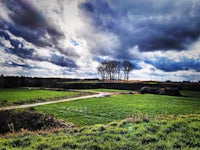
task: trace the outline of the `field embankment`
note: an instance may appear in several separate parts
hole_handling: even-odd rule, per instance
[[[56,120],[53,116],[53,115],[48,114],[44,114],[34,111],[34,108],[30,108],[29,110],[18,110],[0,111],[1,120],[0,123],[0,134],[4,134],[8,132],[18,132],[22,130],[28,130],[32,131],[41,130],[45,130],[54,128],[65,127],[65,125],[63,122]]]

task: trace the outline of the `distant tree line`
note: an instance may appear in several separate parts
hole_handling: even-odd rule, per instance
[[[61,87],[62,85],[62,83],[71,82],[76,82],[93,81],[99,81],[99,79],[97,78],[86,79],[82,79],[62,78],[50,78],[34,77],[16,76],[8,76],[0,75],[0,88],[5,88],[22,87],[46,87],[50,88],[50,87],[54,88]]]
[[[124,83],[123,84],[114,82],[110,83],[99,82],[97,81],[101,81],[97,78],[85,79],[81,79],[75,78],[77,79],[67,78],[49,78],[35,77],[15,76],[8,76],[0,75],[0,88],[5,88],[26,87],[39,87],[63,89],[90,89],[103,88],[116,89],[133,90],[137,90],[144,86],[157,87],[172,87],[187,91],[187,90],[196,91],[200,91],[200,81],[198,82],[191,82],[187,81],[179,82],[169,82],[167,85],[164,81],[159,83],[155,82],[157,84],[151,84],[147,82],[137,83],[134,84]],[[127,66],[122,64],[127,64],[120,61],[121,65],[120,63],[121,69],[116,72],[109,75],[107,73],[103,74],[100,74],[104,76],[104,80],[106,79],[110,80],[110,75],[112,79],[121,79],[124,75],[126,80],[128,79],[127,76],[127,72],[130,72],[130,68]],[[92,81],[93,82],[88,82],[88,81]]]
[[[123,71],[124,79],[128,81],[129,77],[129,73],[134,69],[134,66],[130,61],[126,60],[122,61],[124,62],[113,60],[109,60],[111,61],[105,61],[99,64],[98,68],[97,66],[97,71],[101,76],[102,80],[116,80],[114,79],[120,80],[122,76],[121,72],[122,73]]]

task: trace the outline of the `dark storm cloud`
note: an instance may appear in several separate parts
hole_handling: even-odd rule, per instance
[[[4,47],[5,52],[12,54],[24,59],[29,59],[35,61],[46,61],[59,66],[64,67],[70,67],[75,68],[77,67],[76,62],[72,60],[69,56],[76,57],[74,56],[78,54],[65,52],[62,47],[59,46],[59,40],[64,38],[64,34],[60,31],[58,27],[51,23],[52,20],[48,20],[35,8],[29,3],[25,0],[2,0],[1,2],[8,10],[1,13],[7,13],[9,17],[12,21],[6,20],[0,17],[0,37],[2,37],[9,42],[12,47],[6,47],[0,40],[0,44]],[[33,54],[36,52],[36,47],[30,48],[26,48],[22,42],[14,37],[22,37],[25,41],[29,42],[38,47],[42,47],[47,49],[49,48],[53,48],[59,52],[65,54],[63,56],[53,55],[49,57],[42,56]],[[14,62],[9,65],[13,66],[17,66],[17,63]],[[13,35],[12,37],[8,34],[9,32]],[[26,67],[25,65],[20,67]]]
[[[34,55],[35,50],[32,48],[28,48],[24,47],[23,42],[22,44],[19,40],[13,39],[12,40],[8,33],[5,32],[0,30],[0,37],[4,37],[5,39],[11,43],[9,44],[13,46],[13,48],[9,48],[5,47],[3,43],[0,40],[0,45],[3,46],[6,53],[13,54],[21,58],[22,59],[28,59],[42,61],[46,61],[51,63],[62,67],[66,67],[77,68],[76,62],[69,58],[68,58],[65,56],[53,55],[49,57],[45,57]],[[29,65],[28,64],[20,65],[16,64],[18,63],[13,62],[8,64],[6,61],[5,64],[10,65],[15,67],[17,66],[26,67],[26,69]]]
[[[37,32],[32,32],[34,31],[30,29],[25,27],[20,27],[13,25],[9,23],[7,23],[8,30],[14,35],[18,37],[22,37],[23,38],[27,41],[31,43],[32,43],[37,46],[44,47],[49,45],[48,43],[41,40],[40,41],[40,37],[43,37],[45,33],[46,32],[42,29],[38,30],[40,29],[34,30]]]
[[[28,59],[32,58],[34,50],[35,49],[28,49],[24,47],[23,42],[22,44],[19,40],[13,39],[11,39],[8,33],[4,31],[1,31],[0,29],[0,37],[4,37],[5,39],[5,40],[9,41],[10,45],[14,46],[12,47],[14,48],[10,48],[4,47],[4,48],[7,53],[10,53],[18,56],[22,58],[30,58]],[[0,41],[0,43],[3,47],[5,45]]]
[[[174,61],[168,58],[160,58],[156,60],[153,60],[155,61],[149,60],[145,61],[145,62],[154,66],[158,69],[162,70],[166,72],[171,72],[179,70],[190,70],[190,69],[194,70],[198,72],[200,72],[200,58],[196,59],[193,59],[183,58],[178,61]]]
[[[0,36],[5,38],[6,40],[10,40],[10,38],[9,34],[5,32],[0,30]]]
[[[9,48],[9,53],[11,53],[20,57],[24,59],[32,59],[33,57],[33,55],[34,49],[28,49],[23,47],[21,48]]]
[[[119,57],[124,57],[130,53],[126,50],[138,45],[140,51],[170,50],[186,50],[190,44],[197,40],[200,34],[200,1],[188,0],[177,1],[171,0],[165,0],[161,1],[153,0],[147,0],[133,1],[129,0],[125,2],[121,0],[114,1],[112,0],[108,1],[104,0],[101,1],[97,0],[88,0],[80,6],[83,11],[93,19],[93,24],[100,30],[113,33],[118,36],[122,44],[117,51]]]
[[[56,44],[56,41],[64,36],[56,27],[44,18],[39,11],[26,1],[24,0],[8,0],[10,1],[4,0],[6,1],[2,1],[9,11],[8,14],[11,19],[14,23],[15,24],[11,23],[5,21],[5,20],[0,19],[1,28],[9,31],[16,36],[24,38],[25,40],[34,44],[41,47],[51,46],[51,44],[49,43]],[[46,34],[49,34],[51,38],[50,41],[46,40],[40,40],[44,38]]]
[[[76,63],[72,60],[63,56],[56,55],[52,55],[49,61],[52,63],[62,67],[64,67],[77,68],[77,67]]]
[[[5,0],[4,3],[6,6],[11,12],[9,14],[10,17],[17,25],[31,28],[33,29],[39,27],[37,26],[41,26],[46,23],[45,22],[43,18],[30,4],[23,0]]]

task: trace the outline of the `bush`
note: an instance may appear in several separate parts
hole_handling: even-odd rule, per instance
[[[166,87],[168,88],[159,88],[158,90],[158,94],[162,95],[166,95],[177,96],[181,96],[180,92],[179,92],[178,88]]]
[[[163,88],[157,87],[150,87],[146,86],[144,87],[143,87],[139,90],[137,91],[142,94],[148,93],[153,94],[165,95],[176,96],[181,96],[181,95],[178,88],[168,87]]]
[[[63,149],[64,148],[76,149],[77,147],[78,146],[74,143],[72,143],[64,142],[62,145]]]
[[[4,133],[2,134],[9,132],[20,131],[21,129],[25,129],[33,131],[36,130],[47,129],[59,127],[65,126],[64,125],[53,117],[53,115],[43,114],[33,111],[16,111],[10,110],[12,111],[0,111],[1,120],[0,123],[0,133]]]
[[[8,102],[7,100],[1,100],[0,103],[1,106],[5,106]]]
[[[28,147],[31,143],[29,138],[25,138],[27,139],[17,139],[13,141],[10,143],[11,147]]]
[[[155,137],[150,135],[147,136],[142,139],[142,144],[146,144],[153,143],[157,142],[159,140]]]
[[[50,147],[46,144],[42,144],[44,143],[40,144],[37,148],[39,150],[41,150],[49,148]]]

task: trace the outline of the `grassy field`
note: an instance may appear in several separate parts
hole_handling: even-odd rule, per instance
[[[63,103],[60,103],[42,106],[36,107],[37,110],[41,112],[53,114],[56,118],[82,126],[86,125],[90,125],[107,123],[111,122],[115,120],[120,120],[125,118],[136,114],[141,113],[146,116],[150,117],[154,117],[155,115],[166,114],[164,115],[171,114],[179,115],[182,114],[200,114],[200,98],[196,98],[196,94],[199,92],[183,92],[184,94],[189,96],[187,97],[182,97],[168,96],[148,94],[133,94],[117,95],[113,95],[109,97],[101,98],[92,98],[84,100],[80,100]]]
[[[108,89],[101,88],[97,89],[90,89],[82,90],[80,91],[91,92],[131,92],[131,90],[124,90],[112,89]]]
[[[18,133],[9,133],[3,136],[0,136],[0,150],[4,150],[8,149],[17,150],[25,149],[30,150],[34,149],[38,150],[47,149],[54,150],[77,149],[89,149],[93,150],[110,149],[120,150],[125,149],[147,150],[145,149],[166,150],[171,149],[194,150],[200,149],[200,96],[199,92],[181,91],[182,97],[147,94],[129,94],[113,95],[109,97],[95,98],[47,105],[36,107],[36,111],[51,114],[53,114],[56,118],[75,124],[75,127],[64,128],[45,131],[37,131],[33,132],[24,130]],[[100,91],[98,88],[96,91]]]
[[[63,129],[59,131],[56,130],[49,132],[40,131],[36,132],[32,132],[22,131],[21,133],[13,134],[7,134],[5,138],[0,137],[0,149],[6,149],[19,150],[23,149],[30,150],[34,149],[39,150],[45,149],[54,150],[77,149],[87,149],[96,150],[107,149],[105,150],[113,149],[118,150],[127,149],[146,150],[150,149],[161,150],[175,149],[190,150],[196,150],[200,149],[200,115],[190,115],[178,116],[170,115],[172,116],[165,117],[147,122],[141,120],[141,122],[135,122],[134,120],[126,119],[121,121],[115,122],[105,125],[97,125],[84,127],[76,129]]]
[[[200,99],[200,92],[192,91],[181,91],[181,94],[186,97],[191,97]]]
[[[63,98],[68,98],[77,96],[81,93],[79,92],[59,91],[47,90],[42,90],[18,89],[0,89],[0,107],[5,106],[13,105],[17,105],[27,103],[41,102],[42,101],[53,100]]]

